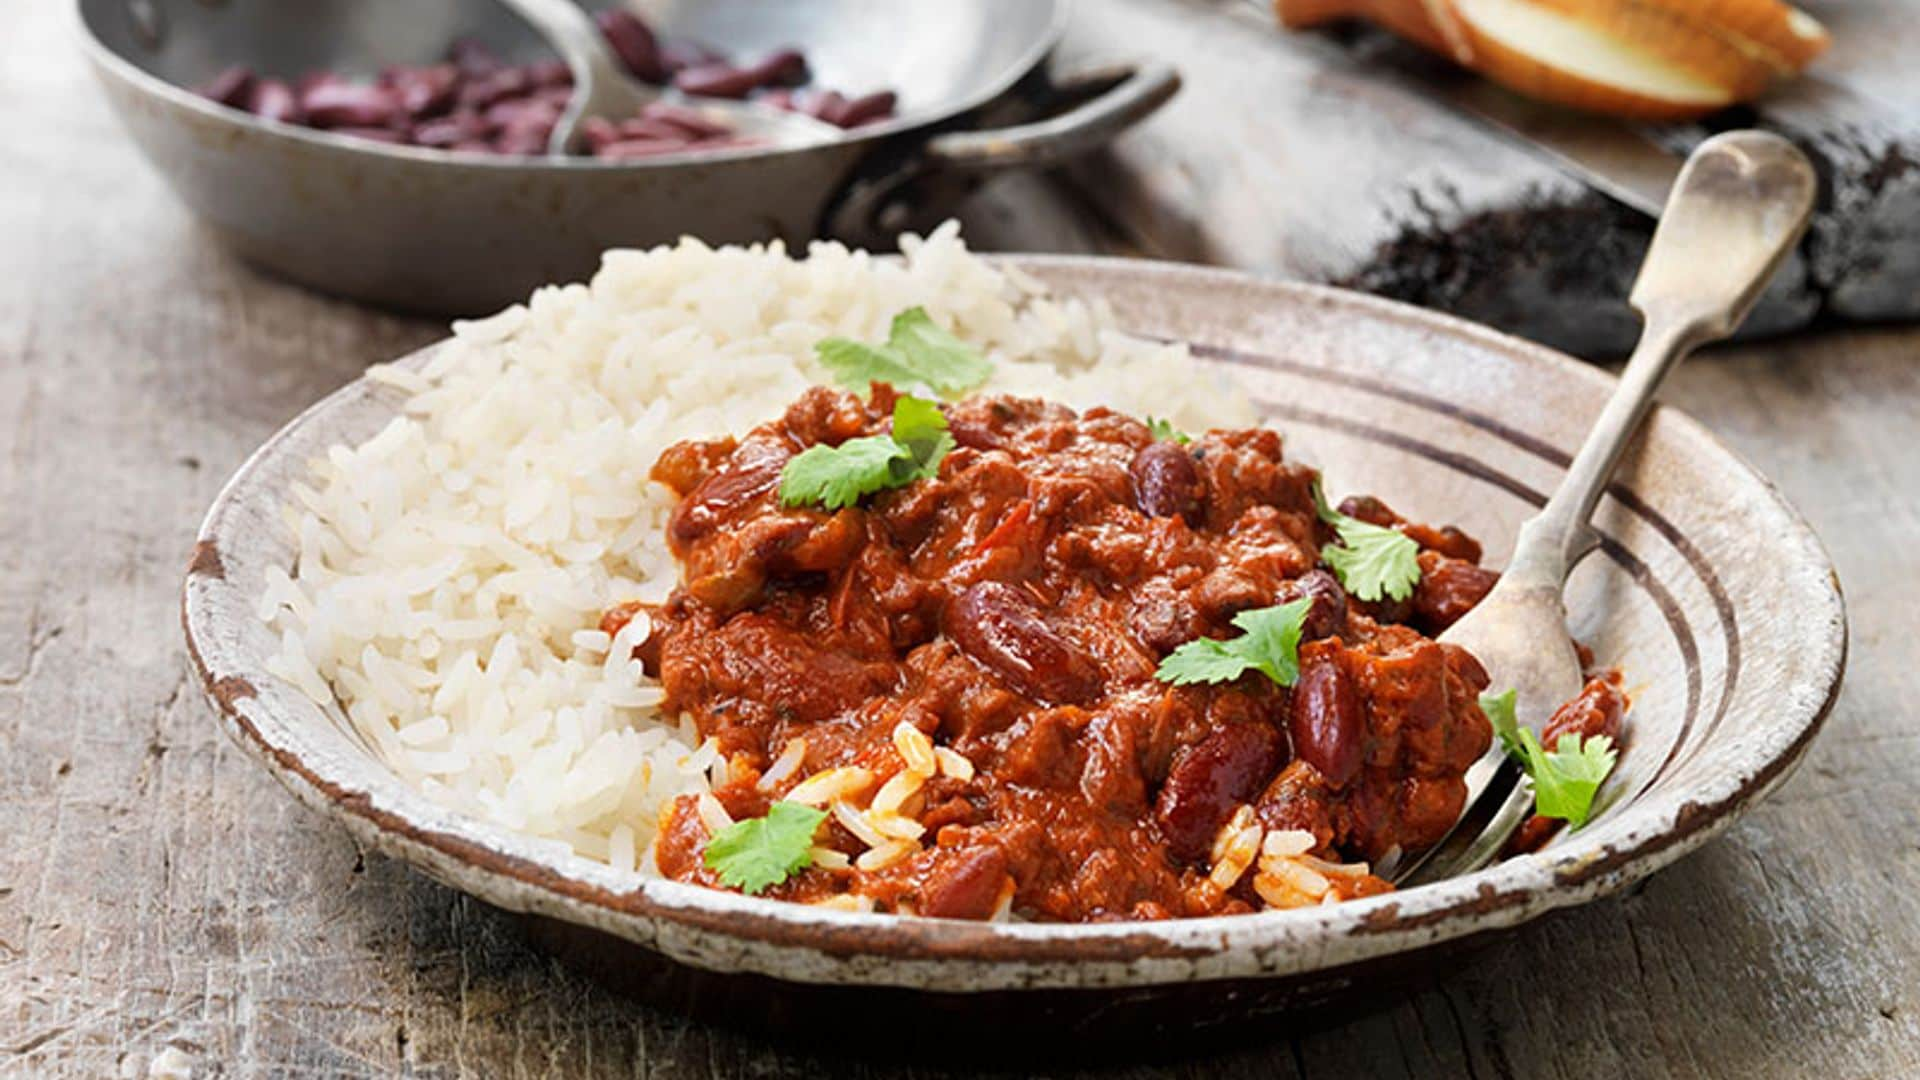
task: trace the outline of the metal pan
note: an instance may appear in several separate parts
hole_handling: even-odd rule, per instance
[[[436,60],[453,38],[476,37],[517,62],[553,55],[533,30],[491,0],[76,0],[86,54],[125,127],[182,199],[241,257],[315,289],[375,304],[435,314],[475,314],[519,300],[540,283],[582,279],[607,247],[655,245],[691,234],[714,244],[782,239],[793,245],[826,233],[869,243],[940,216],[982,173],[1045,164],[1100,145],[1163,104],[1178,88],[1177,74],[1158,63],[1083,73],[1049,85],[1036,70],[1062,30],[1067,0],[653,0],[643,14],[666,35],[713,42],[746,57],[788,44],[803,48],[820,83],[853,92],[892,87],[901,95],[898,117],[819,146],[785,150],[750,149],[632,162],[456,154],[380,144],[258,120],[187,91],[233,62],[287,76],[318,68],[371,75],[385,65]],[[1008,104],[1067,103],[1060,115],[985,131],[977,126],[1012,111]]]

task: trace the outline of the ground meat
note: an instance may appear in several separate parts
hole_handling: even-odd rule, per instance
[[[936,475],[835,513],[779,505],[779,469],[804,448],[886,431],[895,395],[882,385],[870,400],[816,388],[779,420],[732,440],[685,444],[664,454],[654,475],[684,495],[668,531],[684,584],[652,617],[651,650],[673,712],[684,712],[734,760],[733,781],[715,793],[727,807],[752,808],[820,771],[853,765],[871,772],[869,791],[904,775],[893,737],[903,723],[964,758],[965,768],[926,780],[903,805],[922,831],[882,866],[809,870],[772,890],[789,900],[848,891],[885,909],[981,919],[1008,904],[1028,918],[1087,921],[1249,911],[1261,903],[1243,880],[1230,888],[1209,879],[1222,826],[1239,821],[1311,832],[1316,857],[1365,860],[1434,843],[1461,810],[1464,770],[1487,749],[1491,732],[1476,702],[1487,676],[1469,655],[1424,635],[1468,610],[1494,578],[1476,566],[1479,546],[1456,530],[1408,525],[1377,501],[1349,502],[1349,513],[1403,529],[1422,545],[1423,588],[1394,620],[1351,599],[1321,561],[1312,469],[1288,461],[1273,430],[1213,432],[1188,442],[1156,441],[1143,422],[1099,408],[1081,415],[1046,401],[982,395],[945,408],[956,443]],[[1197,637],[1232,638],[1235,615],[1309,596],[1299,681],[1289,690],[1256,672],[1227,684],[1175,687],[1154,677],[1165,655]],[[657,848],[663,872],[713,885],[697,854],[707,834],[686,798],[670,814]],[[805,765],[768,790],[761,776],[792,739],[804,739]],[[821,835],[850,857],[871,847],[837,823]],[[1359,896],[1387,886],[1361,875],[1339,893]]]

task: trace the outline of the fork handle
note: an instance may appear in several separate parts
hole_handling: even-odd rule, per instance
[[[1652,407],[1658,387],[1677,362],[1700,345],[1730,336],[1758,299],[1771,276],[1803,235],[1817,192],[1816,174],[1804,155],[1787,140],[1761,131],[1734,131],[1709,138],[1694,151],[1679,174],[1629,299],[1646,325],[1613,393],[1544,509],[1522,526],[1505,577],[1558,592],[1572,566],[1600,541],[1588,520],[1622,455]]]

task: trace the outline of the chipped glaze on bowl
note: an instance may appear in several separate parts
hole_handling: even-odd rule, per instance
[[[398,779],[370,754],[337,708],[320,709],[265,670],[278,641],[253,614],[265,567],[293,561],[279,508],[288,486],[329,443],[367,438],[395,413],[398,393],[362,379],[324,399],[269,440],[227,483],[203,524],[184,590],[184,622],[193,663],[231,734],[303,801],[337,818],[359,842],[504,909],[615,936],[694,968],[814,984],[911,988],[961,996],[1000,991],[1193,988],[1188,984],[1338,990],[1433,946],[1482,935],[1616,891],[1702,844],[1786,778],[1818,730],[1838,690],[1847,645],[1842,597],[1827,554],[1775,488],[1693,420],[1669,408],[1656,411],[1595,517],[1606,540],[1568,585],[1575,634],[1624,672],[1635,699],[1622,761],[1595,822],[1535,853],[1444,883],[1325,907],[1241,916],[1106,925],[988,924],[837,912],[625,875],[440,806]],[[1130,331],[1190,343],[1197,357],[1234,373],[1296,457],[1326,468],[1333,493],[1374,492],[1413,519],[1457,523],[1486,542],[1489,565],[1501,566],[1519,522],[1544,501],[1612,385],[1611,378],[1557,353],[1458,320],[1339,290],[1263,281],[1227,271],[1071,256],[1008,259],[1061,293],[1107,299]]]

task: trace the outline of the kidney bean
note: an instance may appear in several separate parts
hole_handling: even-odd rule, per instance
[[[1344,787],[1358,771],[1363,755],[1363,718],[1358,691],[1340,659],[1345,648],[1334,641],[1301,649],[1300,674],[1290,697],[1289,731],[1295,757],[1313,766],[1336,787]]]
[[[847,103],[847,99],[837,91],[828,90],[795,96],[794,107],[802,113],[827,122],[831,122],[828,118],[843,109]]]
[[[603,35],[624,64],[635,77],[649,83],[659,84],[666,81],[666,72],[661,62],[658,43],[651,29],[638,16],[624,9],[609,9],[596,13],[594,18]]]
[[[891,90],[868,94],[848,101],[830,121],[844,128],[854,128],[885,119],[893,115],[897,102],[897,95]]]
[[[774,488],[789,457],[784,449],[750,440],[738,449],[730,461],[707,477],[678,504],[670,517],[667,529],[670,545],[676,554],[683,554],[689,545],[717,528],[738,509]]]
[[[220,104],[236,108],[244,108],[254,88],[256,77],[254,72],[248,67],[236,65],[225,69],[198,89],[199,94]]]
[[[1317,568],[1287,583],[1280,599],[1282,603],[1308,596],[1312,601],[1302,627],[1302,642],[1343,635],[1347,627],[1347,595],[1334,574],[1322,568]]]
[[[971,585],[949,605],[942,628],[960,649],[1000,676],[1013,689],[1024,696],[1049,703],[1082,704],[1099,695],[1103,680],[1099,668],[1080,649],[1045,622],[1027,599],[1014,587],[991,581]]]
[[[1424,631],[1436,635],[1470,612],[1492,589],[1499,579],[1498,572],[1432,551],[1423,551],[1418,555],[1421,577],[1411,597],[1413,618]]]
[[[481,114],[485,123],[499,129],[544,125],[551,128],[564,110],[549,103],[528,99],[515,99],[498,102],[490,106]]]
[[[604,118],[590,117],[582,122],[579,129],[582,137],[591,151],[597,154],[601,150],[619,140],[621,136],[617,126]]]
[[[426,122],[413,128],[411,138],[416,145],[433,148],[450,148],[463,141],[483,137],[486,129],[471,113],[459,117],[451,117]]]
[[[674,76],[673,86],[690,95],[736,99],[745,98],[749,92],[761,85],[762,81],[753,70],[720,63],[685,69]]]
[[[655,102],[643,107],[642,118],[660,121],[679,128],[694,138],[721,137],[732,133],[730,128],[707,117],[695,109],[662,102]]]
[[[762,86],[798,86],[807,81],[809,75],[808,66],[802,52],[790,47],[777,50],[747,68],[758,76]]]
[[[527,64],[528,77],[535,86],[543,88],[572,88],[574,81],[571,69],[564,60],[552,59]]]
[[[1155,801],[1155,818],[1172,854],[1185,862],[1200,863],[1209,857],[1216,835],[1238,805],[1247,802],[1263,788],[1281,764],[1285,753],[1278,731],[1255,721],[1220,728],[1176,757]]]
[[[321,86],[342,84],[344,80],[334,72],[324,71],[309,71],[294,82],[294,87],[297,97],[303,98],[313,90]]]
[[[1191,455],[1184,447],[1172,441],[1158,440],[1150,443],[1135,454],[1129,467],[1135,501],[1142,512],[1155,517],[1183,517],[1197,524],[1201,507],[1202,482]]]
[[[300,105],[310,124],[323,128],[372,128],[388,126],[397,116],[397,104],[392,93],[383,87],[343,83],[320,83],[301,96]]]
[[[500,69],[486,76],[463,84],[457,92],[457,101],[461,106],[483,109],[499,101],[523,95],[532,88],[531,80],[526,70],[517,66]]]
[[[786,88],[774,88],[763,92],[755,97],[756,102],[787,111],[796,111],[793,91]]]
[[[291,86],[282,80],[262,79],[256,83],[246,105],[248,111],[266,120],[296,124],[305,122],[305,116]]]
[[[1003,883],[1006,879],[1006,855],[997,845],[983,844],[944,855],[934,865],[921,885],[918,913],[933,918],[984,919],[991,915],[998,902]]]
[[[494,138],[494,146],[500,153],[519,156],[538,156],[547,152],[553,126],[551,122],[542,123],[530,121],[515,124],[504,129]]]
[[[415,68],[396,68],[389,72],[387,82],[397,96],[400,108],[414,119],[421,119],[444,112],[453,104],[455,91],[460,79],[459,69],[449,64]]]
[[[620,122],[616,127],[621,139],[638,139],[685,144],[693,142],[694,138],[681,128],[663,121],[640,117]]]

